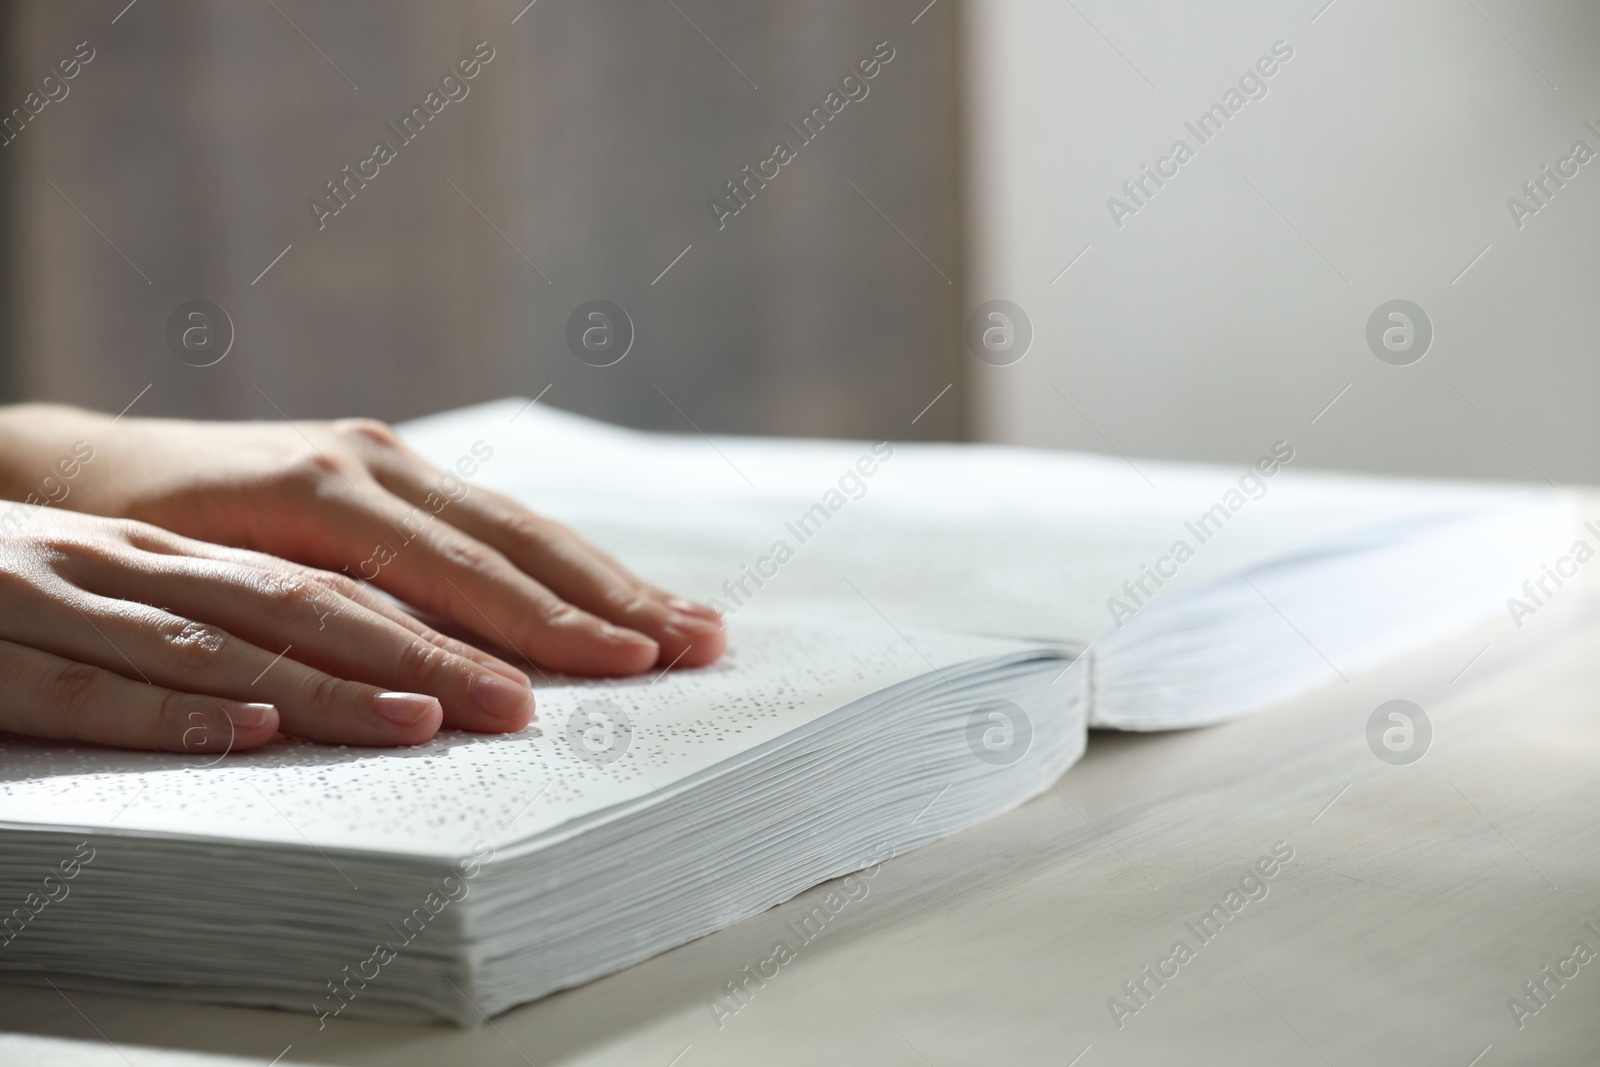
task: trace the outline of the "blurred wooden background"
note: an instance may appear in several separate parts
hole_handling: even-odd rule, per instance
[[[654,429],[913,437],[961,437],[963,405],[948,397],[912,426],[916,414],[962,372],[957,27],[953,5],[938,5],[912,23],[922,3],[741,3],[736,0],[540,0],[517,17],[526,0],[203,3],[192,0],[19,0],[4,7],[3,109],[10,110],[81,40],[96,56],[0,155],[0,180],[9,196],[4,386],[9,399],[44,398],[118,411],[149,385],[134,412],[205,417],[316,417],[358,413],[397,419],[515,392],[573,410]],[[882,39],[896,50],[862,101],[851,104],[720,233],[706,201],[771,147]],[[496,57],[348,207],[319,231],[306,201],[371,149],[464,56],[486,39]],[[624,306],[638,331],[631,354],[613,368],[587,367],[566,349],[565,322],[577,304],[598,296]],[[192,368],[168,351],[164,329],[174,307],[200,297],[223,306],[237,329],[233,351],[214,367]]]

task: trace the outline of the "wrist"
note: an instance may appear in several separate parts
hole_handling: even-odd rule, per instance
[[[94,459],[96,431],[108,426],[112,420],[103,414],[60,405],[29,404],[0,408],[0,498],[36,504],[60,503],[70,494],[73,483]]]

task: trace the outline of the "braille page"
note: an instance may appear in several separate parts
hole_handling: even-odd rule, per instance
[[[500,847],[620,804],[650,799],[674,783],[752,750],[889,686],[975,659],[1020,652],[1029,646],[989,639],[935,635],[902,636],[879,620],[874,626],[816,626],[767,620],[733,625],[729,652],[720,665],[620,681],[562,680],[536,686],[538,719],[519,734],[495,736],[446,731],[422,747],[376,750],[283,742],[209,763],[195,757],[77,747],[6,737],[0,741],[0,825],[72,828],[108,833],[145,832],[452,858],[467,853],[479,839]]]
[[[501,401],[418,420],[401,428],[407,439],[433,462],[450,469],[467,456],[465,483],[504,491],[606,548],[653,582],[742,617],[776,611],[925,628],[1024,636],[1083,645],[1115,627],[1111,598],[1133,608],[1364,528],[1391,523],[1397,537],[1419,516],[1511,509],[1556,512],[1561,495],[1550,491],[1308,473],[1282,462],[1270,478],[1252,467],[1164,463],[996,446],[908,444],[651,434],[623,429],[526,401]],[[494,450],[487,463],[471,462],[474,441]],[[1179,541],[1193,554],[1180,564],[1173,555]]]

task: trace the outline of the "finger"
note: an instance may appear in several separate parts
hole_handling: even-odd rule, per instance
[[[214,755],[255,748],[273,739],[279,728],[278,712],[271,704],[242,702],[173,690],[128,679],[110,670],[66,659],[35,648],[0,640],[0,677],[7,679],[0,691],[0,729],[40,738],[95,743],[127,748]]]
[[[533,697],[526,682],[513,681],[432,642],[303,575],[193,557],[139,553],[131,562],[83,583],[95,593],[159,606],[180,616],[216,626],[261,648],[287,648],[289,658],[327,674],[395,691],[425,694],[439,698],[447,726],[484,732],[507,732],[524,729],[533,715]]]
[[[660,665],[703,666],[717,661],[727,647],[720,617],[711,609],[679,599],[641,580],[562,524],[533,515],[509,499],[486,491],[476,491],[456,508],[441,515],[459,528],[503,553],[520,569],[538,579],[561,598],[602,618],[652,636],[661,647]]]
[[[369,445],[362,453],[372,476],[386,489],[407,503],[424,508],[503,554],[559,596],[610,621],[645,632],[662,643],[662,658],[674,660],[688,646],[685,666],[714,661],[722,650],[721,617],[714,609],[671,594],[637,578],[618,560],[558,523],[538,517],[507,496],[487,490],[470,488],[433,466],[403,443],[392,430],[381,425],[361,427],[355,437]],[[454,492],[446,483],[447,476],[454,484]],[[708,645],[717,649],[708,658]]]
[[[673,597],[633,576],[624,566],[559,523],[536,516],[506,496],[474,488],[439,511],[438,517],[505,556],[510,562],[564,600],[596,616],[650,636],[660,645],[658,665],[702,666],[716,661],[725,650],[726,640],[719,617],[712,609]],[[375,473],[381,483],[402,499],[419,506],[430,499],[442,500],[427,467],[419,462],[415,465],[380,467]]]
[[[507,549],[522,538],[502,536],[517,533],[515,526],[529,520],[554,534],[558,534],[581,554],[581,564],[626,584],[631,589],[640,588],[673,610],[718,624],[721,616],[712,608],[675,596],[637,578],[617,559],[554,521],[541,519],[510,498],[488,490],[471,488],[434,466],[396,439],[395,446],[370,451],[365,457],[373,477],[391,493],[412,504],[431,508],[451,523],[511,556],[516,549]],[[456,481],[459,496],[447,490],[444,484],[447,477]],[[454,506],[454,512],[446,512],[446,506]],[[535,528],[533,536],[544,532]]]
[[[630,675],[649,669],[657,660],[660,646],[650,637],[610,623],[568,603],[516,567],[499,552],[440,521],[424,508],[408,506],[373,482],[369,490],[342,495],[335,506],[307,519],[318,524],[316,543],[327,558],[306,561],[325,565],[333,558],[357,559],[354,574],[429,612],[445,617],[546,667],[567,673],[591,675]]]
[[[466,642],[444,634],[426,624],[374,589],[345,575],[292,562],[264,553],[194,540],[154,528],[147,528],[128,538],[135,547],[162,555],[199,558],[239,564],[263,571],[301,577],[314,583],[325,593],[317,594],[312,606],[320,620],[328,602],[336,598],[350,600],[400,626],[441,649],[479,664],[525,687],[530,684],[527,675],[512,664]]]
[[[528,675],[513,664],[464,640],[442,632],[411,613],[389,596],[363,582],[359,582],[344,575],[289,564],[295,571],[327,584],[334,591],[444,650],[467,659],[509,679],[526,688],[531,684]]]
[[[28,621],[28,644],[54,654],[159,686],[250,703],[269,703],[277,708],[282,731],[323,743],[381,747],[418,744],[434,736],[443,718],[440,702],[432,695],[392,692],[364,683],[340,679],[288,658],[293,645],[271,652],[220,629],[145,604],[109,598],[68,586]],[[3,633],[0,637],[16,641],[16,633]]]
[[[641,584],[659,599],[675,610],[719,624],[720,629],[722,617],[718,611],[706,604],[696,602],[671,593],[651,583],[638,578],[622,563],[599,546],[578,536],[562,524],[547,520],[558,529],[577,539],[593,557],[627,580]],[[501,494],[484,491],[491,501],[498,501],[509,508],[527,512],[518,502]]]

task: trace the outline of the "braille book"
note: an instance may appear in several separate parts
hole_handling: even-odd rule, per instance
[[[719,665],[611,681],[534,675],[539,714],[528,730],[500,737],[447,731],[415,749],[365,750],[282,739],[260,750],[200,758],[0,738],[0,977],[13,981],[288,1008],[331,1020],[361,1017],[474,1024],[514,1005],[609,973],[768,908],[807,888],[994,817],[1048,788],[1083,752],[1089,727],[1152,730],[1201,726],[1269,708],[1475,625],[1525,626],[1563,591],[1578,534],[1569,497],[1554,491],[1319,475],[1300,470],[1292,441],[1271,441],[1237,467],[1158,463],[1000,447],[660,435],[615,428],[517,399],[440,415],[401,428],[414,447],[444,465],[467,449],[488,457],[464,485],[505,491],[573,526],[659,585],[714,603],[726,616],[731,649]]]

